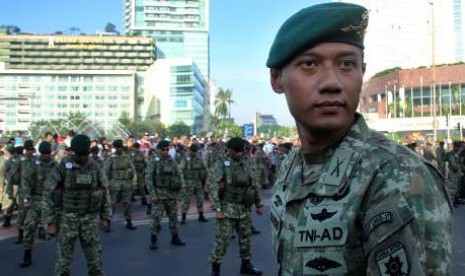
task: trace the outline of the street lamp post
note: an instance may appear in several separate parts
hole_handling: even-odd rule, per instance
[[[435,15],[434,4],[434,0],[429,0],[428,2],[431,6],[431,21],[432,41],[431,39],[432,47],[432,63],[431,68],[432,78],[431,83],[432,83],[433,105],[433,135],[435,142],[437,138],[436,106],[436,92],[435,79],[436,75],[435,68]]]

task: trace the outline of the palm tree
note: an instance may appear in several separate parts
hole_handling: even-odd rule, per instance
[[[224,90],[223,88],[220,88],[216,96],[215,101],[215,114],[216,116],[225,120],[227,115],[229,119],[230,117],[230,105],[235,101],[231,100],[232,94],[232,90],[228,89]]]

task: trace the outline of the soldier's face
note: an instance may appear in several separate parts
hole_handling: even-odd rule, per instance
[[[320,43],[298,55],[281,69],[271,69],[270,74],[271,84],[274,91],[285,95],[289,109],[299,129],[304,129],[309,133],[333,132],[346,128],[353,120],[359,100],[365,67],[363,60],[363,51],[357,47],[343,43]]]
[[[169,147],[163,147],[165,148],[160,148],[158,151],[160,156],[164,158],[168,157]]]
[[[228,149],[228,154],[230,158],[236,161],[240,160],[244,153],[240,151],[238,151],[234,149]]]

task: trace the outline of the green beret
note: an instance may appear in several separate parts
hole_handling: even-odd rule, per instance
[[[52,147],[51,143],[47,142],[48,141],[44,141],[39,144],[39,148],[38,149],[41,154],[48,154],[52,152]]]
[[[170,142],[166,140],[163,140],[158,143],[156,148],[159,149],[167,147],[169,147],[170,143]]]
[[[197,152],[199,148],[199,145],[195,143],[194,143],[190,145],[189,149],[193,152]]]
[[[113,145],[114,148],[122,148],[124,147],[123,142],[123,140],[119,139],[115,139],[117,140],[114,140],[112,145]]]
[[[71,149],[75,154],[80,155],[88,155],[89,153],[89,149],[91,142],[88,136],[87,136],[83,134],[79,134],[75,136],[74,136],[72,140],[71,141]]]
[[[227,143],[227,148],[236,150],[237,151],[241,151],[241,152],[245,150],[246,146],[249,143],[243,139],[239,137],[232,137]]]
[[[34,149],[34,142],[32,140],[28,139],[29,140],[26,140],[23,144],[24,149],[29,150]]]
[[[293,15],[285,21],[279,30],[271,47],[266,65],[268,68],[281,68],[293,59],[297,55],[315,45],[322,42],[338,42],[347,43],[364,49],[363,39],[368,23],[368,11],[363,7],[355,4],[335,2],[311,6],[303,9]]]

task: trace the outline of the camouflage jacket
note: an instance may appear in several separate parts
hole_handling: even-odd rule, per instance
[[[227,157],[223,159],[217,159],[213,167],[212,176],[212,192],[212,204],[219,207],[226,217],[231,218],[244,218],[249,216],[250,212],[250,207],[246,205],[240,197],[243,196],[247,188],[250,187],[255,190],[254,203],[256,207],[263,206],[263,204],[257,177],[256,168],[252,159],[244,155],[239,161],[235,161]],[[234,202],[228,199],[228,194],[238,195],[238,202]],[[243,182],[248,183],[244,186]]]
[[[127,182],[133,184],[137,182],[137,177],[134,165],[131,159],[126,153],[118,154],[114,153],[104,161],[104,169],[108,179],[110,182],[110,186],[113,181],[122,181]]]
[[[257,149],[254,155],[253,161],[254,160],[257,167],[257,168],[261,168],[268,167],[270,162],[265,152],[261,149]]]
[[[344,275],[449,275],[451,267],[451,250],[452,210],[442,176],[432,165],[410,150],[369,129],[361,115],[356,115],[356,121],[347,135],[333,148],[318,154],[304,154],[298,149],[292,151],[282,165],[271,201],[271,215],[273,248],[279,262],[281,275],[313,275],[317,274]]]
[[[13,191],[13,185],[20,185],[21,177],[21,163],[24,158],[23,156],[19,156],[16,155],[12,156],[6,161],[5,166],[5,175],[7,184],[6,187],[6,193],[10,195]]]
[[[198,155],[194,157],[188,154],[187,154],[183,156],[183,157],[179,162],[179,166],[182,176],[183,180],[187,181],[192,180],[200,181],[204,181],[206,177],[206,168],[201,157]]]
[[[134,165],[135,169],[138,174],[144,173],[145,170],[147,166],[147,161],[144,155],[141,151],[137,150],[133,150],[129,155]]]
[[[36,157],[33,162],[28,162],[23,164],[21,172],[21,190],[22,198],[31,200],[35,200],[42,201],[45,182],[46,178],[50,174],[57,164],[52,158],[50,162],[45,163],[38,158],[40,157]]]
[[[45,223],[57,223],[61,214],[67,212],[63,208],[63,194],[67,189],[67,181],[71,181],[72,174],[79,175],[79,174],[92,176],[91,180],[93,188],[92,191],[99,192],[98,201],[95,201],[91,193],[89,196],[89,204],[88,208],[92,210],[86,213],[92,215],[96,213],[99,213],[101,219],[111,220],[112,212],[108,187],[109,183],[104,170],[92,159],[90,157],[86,164],[82,166],[77,163],[70,157],[65,157],[52,171],[50,175],[46,178],[43,195],[43,218]]]
[[[181,173],[176,162],[169,156],[163,158],[155,154],[149,161],[146,171],[145,178],[145,182],[149,195],[154,195],[161,199],[175,199],[182,185]]]

